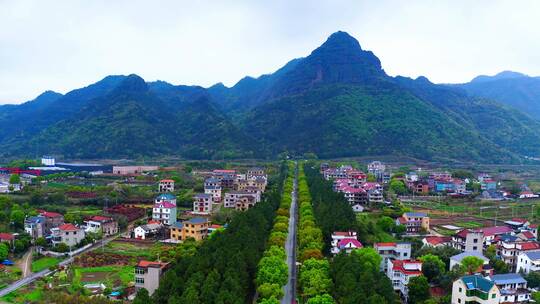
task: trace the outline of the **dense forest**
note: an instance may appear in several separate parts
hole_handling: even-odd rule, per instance
[[[280,203],[283,181],[287,173],[287,166],[283,165],[279,177],[275,177],[270,181],[269,190],[265,193],[263,201],[247,211],[239,214],[234,217],[225,231],[220,232],[204,242],[194,254],[181,256],[171,270],[165,273],[161,280],[159,289],[154,293],[152,302],[161,304],[198,303],[211,303],[232,304],[250,303],[255,293],[255,278],[258,264],[267,245],[268,236],[273,224],[277,209]]]

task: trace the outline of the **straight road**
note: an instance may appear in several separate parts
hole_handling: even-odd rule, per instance
[[[48,269],[46,269],[39,272],[30,274],[30,275],[9,285],[5,288],[0,291],[0,297],[7,295],[7,294],[29,284],[38,279],[49,275],[55,272]],[[83,251],[78,253],[59,263],[58,266],[66,266],[74,261],[74,257],[82,254],[102,247],[109,243],[111,241],[118,237],[113,235],[113,237],[107,238],[96,242],[94,245]]]
[[[284,287],[284,296],[281,301],[281,304],[292,304],[296,299],[296,242],[297,238],[296,234],[297,218],[297,198],[298,176],[298,165],[296,162],[295,173],[295,177],[293,183],[292,199],[291,201],[288,234],[285,245],[285,249],[287,257],[287,263],[289,274],[287,283]]]

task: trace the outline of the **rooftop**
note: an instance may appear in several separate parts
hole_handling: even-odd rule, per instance
[[[481,276],[477,275],[472,275],[468,276],[465,276],[461,278],[467,289],[471,290],[473,289],[477,289],[487,293],[494,285],[495,284],[491,281],[486,279]]]
[[[163,194],[161,194],[156,197],[156,200],[172,200],[177,198],[172,194],[168,193],[167,193]]]
[[[520,274],[516,273],[508,273],[506,274],[499,274],[491,276],[491,280],[497,285],[508,284],[517,284],[526,283],[526,281]]]

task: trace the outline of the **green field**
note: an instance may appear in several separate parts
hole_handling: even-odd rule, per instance
[[[119,282],[126,287],[129,283],[134,281],[134,266],[102,266],[100,267],[93,267],[75,268],[74,271],[73,284],[99,283],[103,283],[110,287],[115,287],[115,283]],[[93,276],[96,279],[92,279]]]
[[[133,244],[120,242],[113,242],[115,241],[109,243],[104,247],[103,251],[107,253],[119,254],[132,257],[143,257],[147,259],[155,259],[157,254],[150,246],[138,246]]]
[[[31,268],[32,272],[38,272],[45,269],[49,268],[49,267],[57,265],[63,259],[51,257],[42,257],[40,258],[32,261],[32,263]]]

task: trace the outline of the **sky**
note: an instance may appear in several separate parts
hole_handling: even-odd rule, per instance
[[[139,1],[135,0],[91,1],[0,0],[0,104],[26,102],[48,89],[62,93],[91,84],[109,75],[136,73],[147,81],[162,80],[175,84],[210,86],[220,81],[230,87],[246,75],[257,76],[273,72],[291,59],[306,56],[335,31],[343,30],[358,39],[363,49],[374,51],[388,74],[415,77],[422,75],[437,83],[459,83],[469,81],[479,74],[492,75],[504,70],[512,70],[535,76],[540,75],[540,1],[483,1],[440,0],[436,1],[337,0],[211,1]]]

